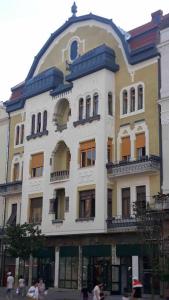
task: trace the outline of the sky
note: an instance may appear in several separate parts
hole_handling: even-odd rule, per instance
[[[11,88],[24,80],[28,73],[34,58],[39,51],[50,36],[52,32],[58,29],[71,15],[71,7],[74,0],[0,0],[0,37],[1,41],[0,48],[0,101],[5,101],[9,99],[11,92]],[[116,1],[112,0],[76,0],[76,4],[78,8],[77,16],[87,14],[91,12],[97,15],[112,19],[115,24],[127,31],[150,21],[152,12],[161,9],[164,15],[165,14],[169,13],[169,0],[144,0],[140,1],[134,0],[120,0]]]

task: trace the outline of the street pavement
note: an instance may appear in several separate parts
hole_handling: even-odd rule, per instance
[[[79,291],[75,290],[60,290],[52,288],[48,290],[48,295],[45,296],[45,300],[82,300],[82,296]],[[122,296],[112,295],[106,295],[105,299],[108,300],[121,300],[122,298]],[[6,289],[4,288],[0,288],[0,300],[6,300]],[[16,295],[15,290],[13,290],[13,299],[16,300],[26,300],[26,297],[23,297]],[[147,296],[145,296],[141,299],[145,299],[147,300],[152,298],[148,296]],[[158,296],[156,296],[155,300],[159,300],[162,299]],[[90,300],[92,300],[92,296],[90,294],[89,299]]]

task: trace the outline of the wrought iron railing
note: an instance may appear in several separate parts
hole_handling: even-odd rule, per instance
[[[3,196],[10,194],[17,194],[22,192],[22,181],[13,181],[15,182],[10,182],[2,184],[0,184],[0,195]]]
[[[136,160],[124,160],[117,162],[114,163],[110,162],[106,165],[109,177],[115,177],[133,174],[145,172],[157,172],[160,168],[160,157],[155,155],[149,155],[151,156],[146,156]]]
[[[128,217],[117,216],[111,217],[113,218],[109,218],[105,221],[107,221],[107,228],[114,231],[133,231],[137,229],[138,221],[138,219],[134,216],[136,215],[132,215]]]

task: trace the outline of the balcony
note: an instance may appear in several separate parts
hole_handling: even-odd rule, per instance
[[[137,228],[138,222],[137,217],[136,219],[134,215],[127,218],[123,218],[122,216],[116,216],[110,219],[107,219],[107,229],[112,232],[130,232],[137,231],[138,227]]]
[[[69,179],[69,170],[62,170],[60,171],[56,171],[51,173],[50,176],[50,182],[52,182],[64,180]]]
[[[0,184],[0,194],[1,196],[5,196],[19,194],[22,192],[22,181],[13,181],[15,182],[10,182],[2,184]]]
[[[129,175],[133,175],[143,173],[149,173],[151,174],[159,172],[160,168],[160,158],[159,156],[151,155],[149,156],[145,156],[145,157],[138,160],[130,161],[121,161],[117,163],[109,163],[106,165],[109,178],[114,178]]]

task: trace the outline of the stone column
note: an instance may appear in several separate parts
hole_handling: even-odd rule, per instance
[[[54,283],[54,287],[58,288],[59,284],[59,247],[56,247],[55,250],[55,274]]]
[[[132,277],[139,278],[139,257],[137,256],[132,256]]]
[[[15,285],[18,285],[18,281],[19,269],[19,258],[16,258],[15,264],[16,262],[15,267]]]
[[[112,264],[115,265],[120,265],[120,257],[117,257],[116,254],[116,245],[112,245]]]
[[[83,247],[79,246],[79,257],[78,272],[78,290],[81,290],[82,288],[82,248]]]

